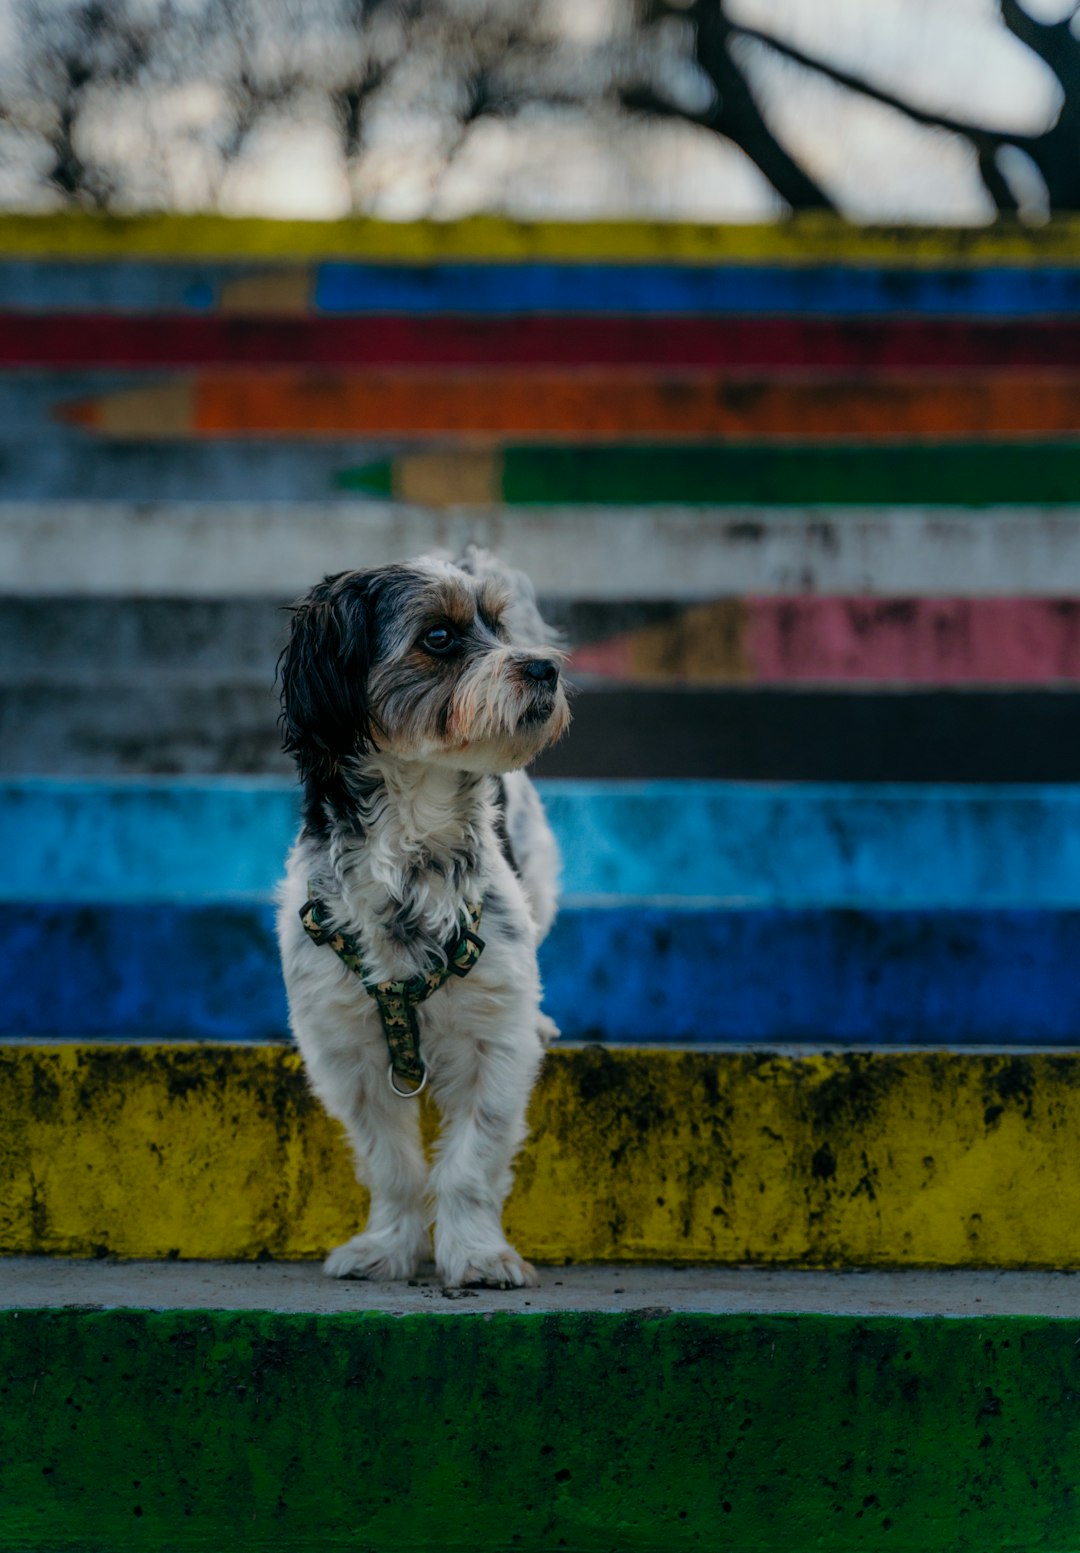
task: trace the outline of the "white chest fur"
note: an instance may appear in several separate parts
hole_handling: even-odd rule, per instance
[[[355,824],[335,826],[320,854],[315,879],[337,924],[360,939],[371,976],[379,980],[406,977],[426,969],[459,931],[465,902],[482,899],[498,853],[489,781],[466,774],[400,762],[380,761],[377,780],[357,787]]]

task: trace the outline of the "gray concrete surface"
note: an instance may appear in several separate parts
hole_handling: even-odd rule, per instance
[[[376,1284],[328,1279],[316,1263],[113,1262],[36,1257],[0,1257],[0,1308],[85,1306],[153,1308],[268,1309],[322,1314],[357,1310],[390,1312],[593,1311],[659,1310],[676,1312],[755,1313],[801,1312],[858,1315],[971,1316],[1015,1314],[1075,1319],[1080,1331],[1080,1277],[1069,1273],[923,1270],[832,1272],[679,1266],[603,1265],[543,1268],[541,1289],[517,1291],[445,1291],[430,1268],[412,1284]]]
[[[457,551],[474,541],[529,574],[539,593],[598,599],[688,600],[760,594],[844,593],[898,595],[932,592],[963,597],[998,596],[1007,577],[1010,596],[1072,598],[1080,575],[1080,528],[1076,507],[1004,507],[973,512],[961,507],[721,508],[686,506],[610,508],[587,505],[531,508],[527,524],[497,505],[432,510],[388,501],[329,502],[5,502],[0,505],[0,593],[6,596],[215,598],[283,596],[358,557],[371,567],[436,549]]]
[[[232,599],[3,597],[0,593],[0,775],[51,774],[106,776],[121,773],[271,773],[290,779],[294,765],[281,751],[275,665],[289,630],[284,598]],[[590,641],[672,615],[677,605],[654,602],[549,599],[541,601],[545,614],[571,641]]]

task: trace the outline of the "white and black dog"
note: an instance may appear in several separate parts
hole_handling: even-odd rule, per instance
[[[284,745],[297,761],[304,791],[304,819],[279,896],[278,933],[292,1027],[314,1092],[347,1129],[372,1207],[364,1230],[330,1253],[324,1268],[331,1275],[385,1279],[410,1277],[429,1253],[432,1216],[436,1266],[446,1285],[534,1285],[536,1272],[508,1243],[501,1223],[514,1158],[526,1135],[526,1105],[553,1025],[541,1012],[536,949],[556,914],[557,849],[535,790],[521,768],[564,732],[570,719],[555,649],[526,579],[474,549],[456,563],[436,557],[325,578],[296,608],[280,665]],[[429,1082],[442,1117],[441,1134],[430,1171],[422,1149],[415,1094]]]

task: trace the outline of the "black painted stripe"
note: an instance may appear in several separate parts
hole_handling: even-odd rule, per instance
[[[574,721],[569,737],[538,760],[536,773],[545,777],[640,778],[676,777],[775,780],[909,782],[1072,782],[1080,780],[1080,696],[1066,691],[802,691],[750,689],[689,690],[619,689],[580,692],[574,699]]]

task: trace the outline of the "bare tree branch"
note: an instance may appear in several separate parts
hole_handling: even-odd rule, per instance
[[[833,210],[832,200],[773,134],[730,50],[730,42],[736,30],[724,12],[722,0],[696,0],[686,13],[695,24],[695,55],[697,63],[713,85],[716,101],[707,126],[739,145],[793,210]]]
[[[999,0],[1000,15],[1007,29],[1041,58],[1058,79],[1063,91],[1064,100],[1058,119],[1046,132],[1021,146],[1030,154],[1046,185],[1051,209],[1080,210],[1080,45],[1071,30],[1071,16],[1051,24],[1042,22],[1029,13],[1015,0]]]
[[[992,151],[1004,144],[1012,144],[1028,150],[1035,137],[994,129],[921,108],[902,99],[886,90],[827,61],[808,54],[774,35],[741,25],[737,29],[738,36],[763,44],[794,63],[823,75],[834,82],[862,96],[894,109],[913,122],[923,126],[945,130],[968,139],[974,146]]]
[[[986,146],[978,149],[978,164],[980,176],[1000,216],[1015,216],[1019,213],[1020,205],[998,165],[995,151]]]

